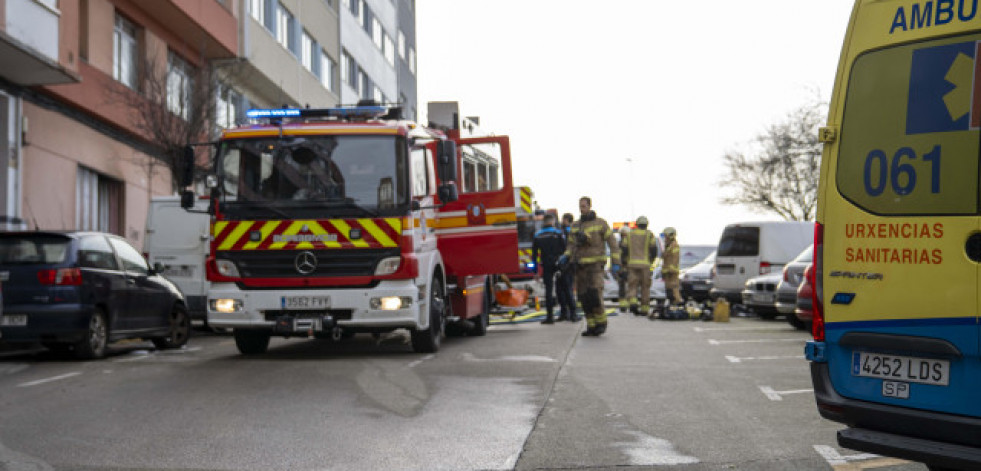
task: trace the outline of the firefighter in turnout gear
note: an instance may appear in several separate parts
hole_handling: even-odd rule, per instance
[[[615,280],[618,285],[618,306],[620,312],[626,312],[630,305],[627,287],[627,281],[628,275],[627,270],[621,270],[617,275]],[[624,224],[620,229],[618,234],[619,238],[620,256],[622,262],[626,263],[628,250],[627,246],[629,235],[631,229],[628,225]]]
[[[665,245],[663,257],[662,276],[664,281],[667,300],[668,303],[672,303],[678,305],[683,304],[683,300],[680,294],[680,282],[679,278],[680,272],[680,247],[676,239],[676,230],[672,227],[668,227],[663,230],[665,241]]]
[[[591,210],[591,199],[583,196],[579,201],[581,218],[572,225],[568,244],[563,259],[570,260],[576,264],[575,276],[577,297],[582,305],[586,317],[587,327],[582,336],[598,336],[603,334],[607,327],[607,318],[602,299],[603,273],[607,258],[605,244],[609,249],[611,265],[611,273],[615,278],[620,269],[620,251],[610,226],[604,219],[597,217],[595,212]],[[560,264],[565,261],[560,258]]]
[[[631,231],[625,241],[626,251],[624,262],[627,267],[628,279],[627,283],[626,296],[629,301],[630,310],[636,315],[648,315],[650,303],[650,291],[652,280],[652,266],[658,254],[658,248],[657,241],[653,233],[647,229],[649,220],[644,216],[640,216],[636,221],[637,228]]]

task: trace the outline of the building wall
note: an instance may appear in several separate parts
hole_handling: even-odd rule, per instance
[[[266,24],[260,24],[243,8],[240,14],[243,22],[243,49],[240,54],[246,61],[247,66],[237,72],[238,77],[234,80],[236,89],[245,94],[252,107],[278,107],[284,104],[294,106],[328,107],[337,105],[339,101],[338,93],[327,90],[314,72],[305,68],[297,54],[280,44],[276,38],[276,23],[268,19],[271,14],[274,18],[277,0],[267,0]],[[282,0],[282,5],[293,15],[297,29],[295,40],[298,45],[303,31],[307,31],[316,43],[315,47],[323,50],[339,65],[339,34],[337,12],[324,1],[300,0]],[[338,81],[337,70],[333,70],[334,82]],[[319,56],[314,63],[315,68],[320,67]]]
[[[36,223],[41,229],[75,229],[76,201],[76,179],[80,165],[123,183],[122,218],[123,235],[138,247],[142,246],[149,196],[171,194],[171,183],[168,170],[158,167],[153,178],[149,178],[149,156],[62,113],[27,102],[22,110],[29,123],[22,146],[23,192],[23,218],[32,229]]]

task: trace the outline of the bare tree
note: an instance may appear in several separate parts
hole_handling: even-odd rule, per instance
[[[203,66],[195,67],[170,52],[165,60],[151,56],[146,57],[141,65],[140,90],[132,90],[124,86],[108,87],[107,96],[110,105],[122,105],[130,111],[132,122],[137,130],[148,142],[153,150],[152,154],[138,162],[147,174],[149,182],[162,169],[167,169],[171,174],[172,190],[178,190],[178,183],[184,158],[183,149],[188,143],[205,141],[213,134],[216,115],[216,101],[219,94],[236,68],[235,64],[218,66],[205,60]]]
[[[818,138],[818,130],[826,120],[827,104],[818,99],[788,113],[783,120],[772,125],[754,139],[750,154],[731,150],[723,156],[728,172],[722,183],[723,186],[735,188],[735,194],[722,199],[723,204],[744,205],[761,212],[773,212],[787,220],[812,220],[815,216],[822,145]]]

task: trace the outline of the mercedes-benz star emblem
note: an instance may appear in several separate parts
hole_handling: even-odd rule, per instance
[[[294,264],[296,269],[300,274],[307,275],[315,271],[317,267],[317,260],[314,254],[308,251],[305,251],[296,256]]]

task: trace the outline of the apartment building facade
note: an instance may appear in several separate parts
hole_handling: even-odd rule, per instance
[[[170,173],[155,156],[160,152],[158,141],[140,124],[138,103],[147,103],[153,87],[165,95],[156,95],[174,117],[185,117],[190,105],[193,72],[209,67],[213,61],[235,59],[238,49],[237,0],[0,0],[8,37],[35,29],[37,10],[43,6],[53,24],[41,37],[55,31],[56,45],[34,42],[48,49],[48,69],[59,69],[70,78],[58,81],[17,79],[4,72],[0,92],[13,104],[8,106],[10,146],[5,201],[8,219],[19,218],[27,228],[98,230],[119,234],[141,246],[149,201],[152,196],[173,193]],[[8,56],[0,56],[0,70],[10,71],[17,68]]]
[[[418,120],[416,82],[415,0],[342,0],[339,10],[341,38],[340,73],[341,81],[341,101],[345,104],[355,104],[361,99],[373,99],[380,103],[399,103],[403,106],[405,118]]]

